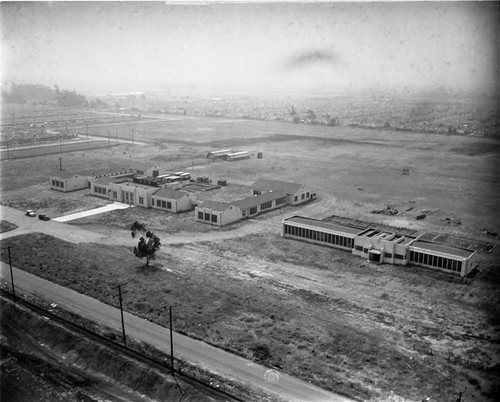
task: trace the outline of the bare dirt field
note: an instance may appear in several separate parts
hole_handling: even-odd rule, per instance
[[[480,273],[470,284],[430,270],[372,265],[347,253],[280,238],[280,219],[297,213],[319,219],[337,215],[406,228],[468,237],[499,243],[480,232],[484,228],[500,232],[500,185],[497,173],[500,145],[495,139],[270,122],[194,117],[137,128],[136,139],[156,145],[146,146],[121,145],[63,159],[68,169],[76,170],[96,166],[120,166],[131,160],[160,164],[170,171],[190,171],[193,175],[228,180],[228,188],[207,192],[199,196],[225,201],[250,194],[249,184],[261,177],[304,183],[318,193],[318,200],[299,208],[288,207],[220,230],[193,221],[193,212],[174,216],[136,208],[90,217],[72,222],[94,231],[125,233],[135,219],[149,224],[166,244],[153,267],[145,268],[133,258],[130,248],[107,245],[75,245],[35,236],[14,240],[31,246],[18,265],[112,304],[106,284],[117,274],[133,285],[126,308],[164,324],[161,299],[179,300],[184,307],[175,324],[186,333],[249,357],[262,358],[264,363],[324,387],[365,400],[387,399],[391,392],[416,402],[428,395],[434,400],[452,400],[468,385],[468,401],[494,401],[500,353],[498,345],[498,249],[481,255]],[[48,178],[48,165],[58,165],[57,155],[2,163],[2,202],[23,209],[30,194],[51,205],[46,212],[65,213],[104,201],[78,193],[65,195],[42,189]],[[208,151],[226,148],[251,151],[253,158],[238,162],[212,162],[204,157]],[[396,216],[375,215],[370,211],[390,205],[401,212]],[[263,152],[264,159],[256,159],[255,152]],[[428,218],[415,220],[425,210]],[[255,354],[255,350],[267,350],[269,354]]]

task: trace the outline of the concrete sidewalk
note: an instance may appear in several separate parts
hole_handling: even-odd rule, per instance
[[[51,220],[58,222],[66,222],[84,217],[90,216],[102,213],[120,209],[125,209],[133,206],[126,204],[116,202],[112,202],[114,203],[105,206],[89,210],[54,218]]]

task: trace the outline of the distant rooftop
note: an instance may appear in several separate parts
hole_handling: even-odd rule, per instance
[[[242,209],[257,206],[262,203],[278,199],[279,198],[286,197],[287,193],[283,190],[275,190],[277,191],[272,191],[261,194],[257,196],[251,196],[241,200],[231,202],[231,204],[237,207]]]
[[[208,201],[204,201],[198,206],[201,208],[205,208],[210,209],[214,211],[222,212],[229,208],[230,204],[222,202],[213,201],[211,200],[206,200]]]
[[[169,199],[179,199],[185,196],[187,193],[183,191],[174,190],[174,189],[167,187],[163,187],[157,190],[154,194],[154,196]]]
[[[277,190],[284,190],[288,194],[293,194],[301,188],[301,184],[294,183],[275,180],[263,179],[258,179],[251,187],[252,189],[264,191]]]
[[[311,218],[304,217],[298,216],[293,216],[285,219],[285,223],[287,221],[291,222],[298,223],[309,226],[313,228],[316,227],[320,227],[326,229],[351,235],[356,235],[360,233],[362,229],[337,224],[323,221]]]
[[[445,245],[430,243],[425,242],[421,241],[416,241],[411,244],[411,248],[418,248],[426,250],[433,251],[466,258],[472,255],[475,251],[473,250],[463,249]]]

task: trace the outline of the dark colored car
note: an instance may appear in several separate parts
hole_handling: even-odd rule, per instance
[[[50,218],[43,214],[39,214],[38,217],[41,220],[45,221],[49,221],[50,219]]]

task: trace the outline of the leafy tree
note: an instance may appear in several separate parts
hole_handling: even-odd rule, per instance
[[[300,123],[300,118],[294,106],[291,106],[290,113],[291,117],[292,115],[293,123],[297,124]]]
[[[307,117],[308,121],[312,124],[316,124],[317,123],[316,119],[316,115],[313,110],[309,110],[311,109],[307,110]]]
[[[139,237],[138,245],[134,247],[133,251],[135,255],[139,258],[146,258],[146,266],[148,266],[150,261],[155,259],[155,253],[159,250],[161,245],[160,240],[153,232],[147,230],[146,225],[135,221],[131,228],[131,235],[133,239]]]
[[[89,104],[89,106],[93,109],[104,109],[109,108],[109,105],[100,99],[99,98],[95,98],[97,99],[91,101]]]

